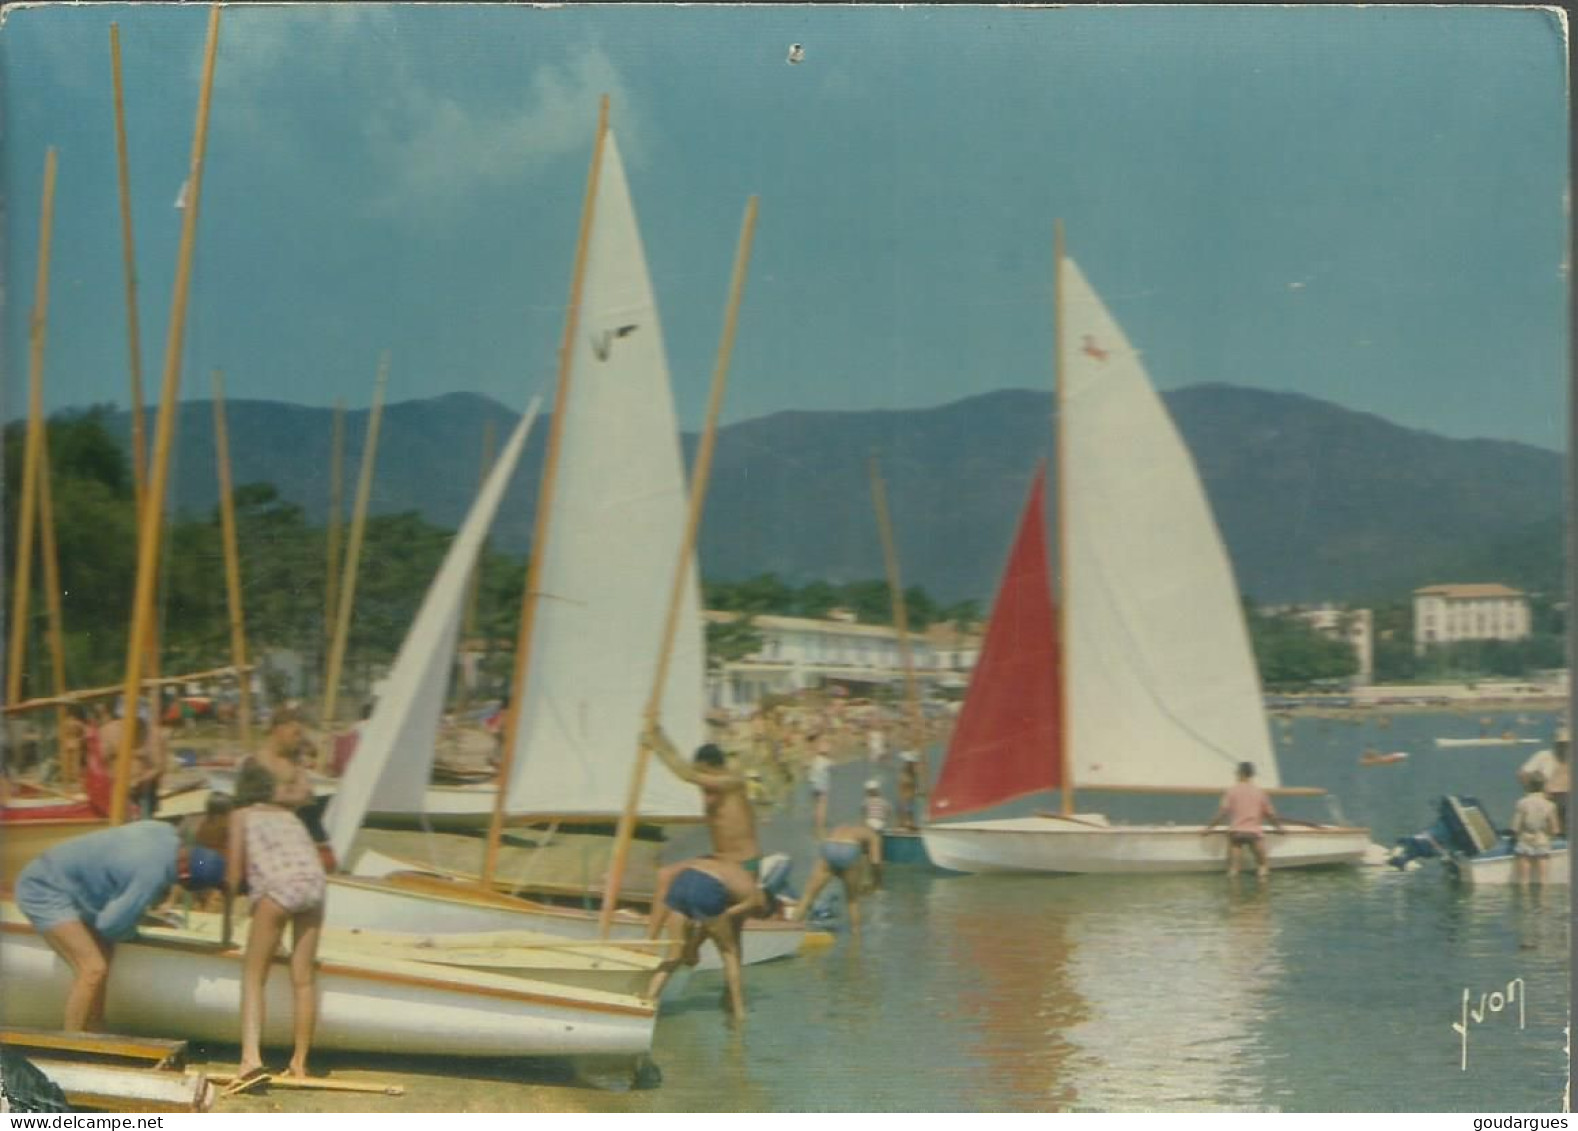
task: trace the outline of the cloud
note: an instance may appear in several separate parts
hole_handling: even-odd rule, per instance
[[[641,121],[616,66],[599,46],[585,46],[532,68],[521,67],[523,25],[518,19],[499,24],[499,34],[470,39],[463,57],[440,49],[415,26],[400,23],[399,11],[381,6],[337,6],[302,8],[269,8],[226,12],[216,84],[216,127],[238,131],[271,160],[318,167],[325,161],[357,167],[374,186],[364,205],[372,216],[430,218],[462,204],[476,192],[530,178],[555,159],[590,150],[599,95],[613,97],[623,152],[632,165],[642,163]]]
[[[589,152],[598,100],[606,92],[623,108],[621,137],[639,139],[641,131],[631,126],[630,100],[615,66],[601,50],[591,47],[562,65],[537,67],[523,96],[509,104],[492,107],[465,102],[421,84],[404,85],[382,112],[372,157],[388,174],[384,190],[373,202],[374,211],[389,214],[412,208],[423,210],[452,206],[479,189],[529,176],[554,159],[573,153]],[[635,160],[640,146],[626,144]]]

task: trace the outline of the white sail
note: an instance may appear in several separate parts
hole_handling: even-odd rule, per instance
[[[1132,346],[1072,260],[1062,260],[1063,491],[1066,539],[1066,656],[1073,779],[1081,786],[1225,787],[1237,761],[1254,761],[1260,785],[1275,787],[1279,779],[1238,589],[1193,460]]]
[[[429,783],[439,729],[469,583],[483,545],[538,412],[539,402],[534,399],[490,472],[466,520],[460,528],[406,636],[377,703],[325,816],[325,825],[337,858],[347,861],[351,845],[369,808],[380,811],[421,812]]]
[[[537,815],[611,815],[623,811],[658,654],[688,506],[682,456],[659,322],[624,170],[611,132],[606,138],[593,214],[568,402],[554,406],[563,430],[552,516],[543,553],[527,683],[517,716],[516,766],[506,797],[510,813]],[[703,737],[704,645],[694,565],[686,581],[677,637],[661,708],[662,725],[686,755]],[[647,817],[695,817],[702,811],[696,788],[656,765],[647,776],[640,812]]]

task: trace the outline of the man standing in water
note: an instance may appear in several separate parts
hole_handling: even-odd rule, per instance
[[[701,788],[712,846],[711,857],[737,865],[753,876],[759,875],[761,856],[754,810],[749,800],[747,779],[727,769],[723,751],[712,743],[705,744],[696,751],[693,765],[685,762],[655,719],[651,719],[642,738],[643,745],[656,754],[677,776]],[[656,938],[666,914],[665,902],[671,883],[691,862],[682,862],[664,867],[657,874],[653,898],[653,915],[649,925],[649,937]]]
[[[1269,875],[1269,864],[1262,826],[1262,821],[1269,821],[1279,834],[1286,832],[1265,791],[1253,782],[1255,768],[1251,762],[1240,762],[1237,768],[1237,781],[1224,795],[1218,810],[1201,832],[1203,837],[1225,818],[1229,821],[1227,859],[1229,877],[1236,877],[1239,871],[1241,850],[1252,849],[1257,859],[1257,879],[1264,881]]]
[[[1557,835],[1566,835],[1568,798],[1570,786],[1570,736],[1567,727],[1561,726],[1556,731],[1552,747],[1538,751],[1525,762],[1518,772],[1519,783],[1527,788],[1530,781],[1537,777],[1542,780],[1544,796],[1554,804],[1557,816]]]

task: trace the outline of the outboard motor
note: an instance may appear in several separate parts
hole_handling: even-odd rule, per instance
[[[1387,863],[1402,870],[1414,860],[1434,857],[1475,856],[1497,845],[1502,837],[1476,798],[1449,796],[1440,800],[1437,821],[1426,830],[1409,837],[1400,838]]]

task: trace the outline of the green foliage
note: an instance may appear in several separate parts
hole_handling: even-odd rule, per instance
[[[707,608],[756,615],[777,615],[823,619],[832,609],[843,608],[854,613],[859,624],[890,625],[894,623],[891,591],[887,581],[866,580],[836,585],[816,580],[796,589],[775,574],[767,573],[739,582],[711,581],[703,585]],[[952,616],[966,616],[971,622],[979,618],[979,603],[971,599],[945,610],[920,586],[905,588],[906,615],[911,629],[918,631]]]
[[[1358,672],[1358,658],[1353,648],[1344,641],[1325,636],[1303,619],[1293,615],[1271,615],[1246,605],[1252,643],[1263,684],[1267,687],[1301,687],[1320,681],[1349,679]]]
[[[725,622],[708,621],[706,625],[706,662],[710,671],[719,671],[727,663],[739,661],[759,651],[763,642],[762,633],[753,626],[750,615],[741,615],[735,619]]]
[[[1487,640],[1460,641],[1428,647],[1417,661],[1417,678],[1425,682],[1457,681],[1491,677],[1502,678],[1526,678],[1538,671],[1560,668],[1565,665],[1565,641],[1561,636],[1536,635],[1517,641]]]

